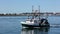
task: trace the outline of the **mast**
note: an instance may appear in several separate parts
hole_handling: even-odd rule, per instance
[[[39,13],[39,21],[40,19],[40,4],[38,7],[39,11],[38,9]]]
[[[40,4],[38,7],[38,10],[34,10],[34,6],[32,6],[32,19],[36,17],[37,15],[40,21]]]
[[[34,19],[34,6],[32,4],[32,19]]]
[[[34,6],[32,6],[32,14],[34,10]]]

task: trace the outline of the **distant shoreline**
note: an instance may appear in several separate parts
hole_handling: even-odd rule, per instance
[[[16,14],[18,13],[14,13],[10,14],[12,13],[9,13],[5,14],[0,14],[0,16],[34,16],[35,14],[36,13],[22,13]],[[60,13],[50,13],[47,12],[43,13],[38,13],[36,14],[42,15],[54,16],[60,16]]]

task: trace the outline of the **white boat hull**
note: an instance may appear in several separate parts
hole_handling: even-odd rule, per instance
[[[39,25],[39,22],[38,24],[28,23],[21,23],[23,27],[49,27],[49,24],[43,25]]]

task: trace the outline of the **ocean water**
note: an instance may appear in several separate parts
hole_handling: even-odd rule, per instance
[[[60,16],[50,16],[47,18],[49,23],[50,23],[50,28],[34,28],[36,29],[28,28],[22,28],[22,26],[20,22],[23,21],[24,21],[28,18],[25,16],[0,16],[0,34],[60,34]]]

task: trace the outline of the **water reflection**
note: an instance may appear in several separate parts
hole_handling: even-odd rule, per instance
[[[21,32],[21,34],[48,34],[49,28],[23,28]]]

